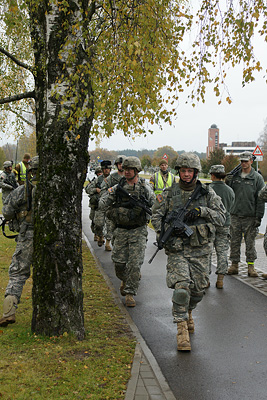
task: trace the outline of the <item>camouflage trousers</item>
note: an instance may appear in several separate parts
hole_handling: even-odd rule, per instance
[[[92,209],[91,207],[90,211],[89,218],[91,221],[91,229],[93,233],[95,233],[94,230],[95,230],[94,227],[95,209]]]
[[[17,243],[15,251],[12,257],[12,260],[9,269],[9,281],[5,292],[5,296],[10,295],[16,295],[19,304],[23,288],[26,281],[30,276],[30,268],[32,263],[33,251],[33,228],[28,228],[26,232],[22,234],[20,233],[17,238]]]
[[[113,235],[114,225],[113,223],[110,219],[106,218],[105,211],[95,210],[94,225],[94,233],[99,236],[104,236],[107,240],[111,240]]]
[[[254,227],[255,217],[242,217],[231,215],[231,226],[230,230],[231,238],[230,247],[231,245],[230,255],[230,259],[232,263],[236,263],[240,262],[240,251],[242,238],[244,235],[245,244],[245,248],[246,262],[253,262],[257,259],[257,255],[255,247],[255,240],[258,233],[259,229]]]
[[[147,225],[129,230],[120,228],[116,228],[114,232],[114,236],[112,256],[112,260],[115,265],[115,273],[118,278],[125,283],[125,293],[136,295],[139,286],[140,278],[140,273],[141,267],[144,261],[145,251],[147,240]]]
[[[263,245],[266,256],[267,256],[267,227],[266,225],[266,230],[264,236],[264,240]]]
[[[198,256],[184,255],[184,251],[174,252],[167,251],[167,271],[166,282],[168,287],[174,289],[174,292],[182,289],[185,293],[183,301],[178,306],[173,300],[173,305],[172,312],[174,320],[172,321],[177,322],[188,319],[188,310],[193,310],[202,299],[204,294],[204,290],[207,285],[209,277],[209,267],[210,251],[206,254]],[[195,252],[197,253],[197,248]]]
[[[216,231],[215,238],[213,244],[216,254],[217,259],[216,274],[220,274],[225,275],[227,271],[228,267],[228,252],[230,245],[230,226],[225,226],[223,227],[216,227]],[[211,256],[210,258],[210,262],[209,273],[211,273]]]

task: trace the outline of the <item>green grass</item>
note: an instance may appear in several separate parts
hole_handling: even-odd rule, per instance
[[[135,347],[135,339],[113,298],[87,247],[84,242],[83,251],[84,274],[83,279],[84,301],[84,310],[86,337],[85,341],[77,341],[75,337],[65,334],[60,337],[43,337],[30,332],[32,307],[31,302],[32,279],[28,279],[24,287],[20,303],[16,315],[16,323],[5,328],[0,328],[0,398],[7,400],[70,399],[92,399],[99,400],[110,399],[119,400],[125,397],[126,386],[131,374],[131,368]],[[15,246],[15,241],[4,237],[0,233],[0,298],[3,299],[8,279],[8,269]]]

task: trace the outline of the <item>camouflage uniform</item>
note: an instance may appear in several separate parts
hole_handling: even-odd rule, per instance
[[[96,187],[100,188],[101,184],[101,180],[99,178],[99,182],[97,185],[97,178],[103,175],[99,175],[98,177],[94,177],[92,181],[86,186],[85,191],[89,196],[89,203],[90,211],[89,218],[91,221],[91,229],[94,234],[95,232],[94,225],[95,211],[98,207],[99,197],[100,197],[98,193],[96,191]],[[98,167],[96,169],[96,173],[99,172]],[[101,167],[100,170],[101,172]]]
[[[224,226],[215,226],[216,230],[214,244],[215,249],[217,257],[216,274],[220,274],[225,275],[227,271],[228,265],[228,252],[230,244],[230,226],[231,220],[230,213],[235,199],[235,195],[232,189],[228,186],[227,186],[223,180],[218,181],[213,181],[210,185],[217,195],[220,196],[225,207],[226,211],[226,218]],[[221,173],[225,174],[224,165],[213,165],[210,170],[210,174],[215,173],[219,174]],[[211,272],[211,264],[210,266],[210,274]]]
[[[4,202],[7,197],[14,189],[18,187],[18,184],[16,180],[15,174],[11,171],[4,170],[1,174],[0,177],[0,187],[2,190],[2,200],[3,204]],[[6,167],[11,166],[12,168],[12,163],[8,161],[7,161],[5,162],[4,163],[4,169],[6,169]]]
[[[236,175],[228,177],[227,183],[233,190],[235,194],[235,201],[231,213],[231,244],[230,259],[234,264],[238,264],[240,261],[240,249],[243,234],[246,246],[245,254],[247,263],[253,264],[257,257],[255,246],[255,240],[259,230],[258,231],[265,209],[264,202],[260,199],[258,199],[258,193],[264,186],[264,181],[261,175],[256,172],[252,166],[250,171],[245,177],[240,170]]]
[[[115,265],[115,272],[117,277],[124,282],[124,294],[136,295],[139,285],[141,264],[143,264],[147,239],[147,223],[148,221],[146,213],[140,208],[129,205],[128,201],[119,198],[116,194],[116,186],[108,189],[103,195],[100,200],[100,208],[108,208],[108,217],[112,220],[116,227],[113,233],[113,241],[112,260]],[[127,184],[125,177],[119,182],[127,192],[138,197],[142,194],[147,200],[149,206],[152,206],[155,196],[150,186],[142,178],[138,178],[138,182],[134,186]]]
[[[4,313],[3,317],[0,321],[0,326],[5,326],[9,323],[16,322],[14,317],[16,305],[20,302],[23,287],[26,281],[30,276],[30,268],[32,263],[33,251],[33,236],[34,232],[33,211],[33,206],[28,212],[27,207],[27,194],[26,183],[20,186],[10,193],[3,206],[3,214],[6,220],[10,221],[16,219],[19,224],[19,233],[16,239],[15,239],[17,243],[15,251],[12,257],[12,261],[9,268],[9,281],[5,293],[5,299],[12,299],[8,305],[4,303]],[[31,205],[34,205],[34,198],[35,187],[29,182],[29,190],[30,188],[32,198]],[[34,166],[33,168],[38,168],[39,159],[37,155],[31,161]],[[10,309],[12,314],[10,322],[6,317],[10,316]]]
[[[267,202],[267,185],[265,185],[260,191],[258,195],[259,199],[265,202]],[[266,225],[266,230],[264,236],[264,241],[263,245],[265,252],[266,256],[267,254],[267,227]],[[265,273],[264,275],[266,275]]]

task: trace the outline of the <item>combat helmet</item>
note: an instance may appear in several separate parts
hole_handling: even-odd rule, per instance
[[[39,165],[39,156],[35,156],[30,160],[29,165],[29,170],[34,169],[38,169]]]
[[[182,167],[196,169],[199,173],[201,170],[201,165],[199,157],[196,154],[192,153],[184,153],[180,155],[179,155],[176,161],[175,169],[178,170]]]
[[[6,169],[4,168],[12,167],[12,162],[10,161],[6,161],[3,163],[3,168]]]
[[[142,167],[139,158],[138,158],[134,156],[129,156],[124,159],[122,167],[125,169],[126,168],[135,168],[138,172],[142,171]]]
[[[102,170],[101,166],[97,166],[95,169],[95,174],[101,173],[102,171]]]
[[[114,163],[116,165],[119,163],[123,163],[124,159],[125,161],[126,156],[124,155],[117,155],[117,156]]]

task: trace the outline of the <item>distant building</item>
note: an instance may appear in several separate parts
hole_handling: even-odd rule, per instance
[[[206,153],[207,159],[213,151],[220,148],[219,145],[219,129],[216,124],[212,124],[208,131],[208,145],[206,151]]]
[[[224,152],[227,156],[228,155],[232,154],[238,156],[243,152],[245,151],[249,151],[253,152],[255,150],[256,146],[256,142],[252,141],[253,142],[232,142],[232,146],[227,146],[223,147]]]

